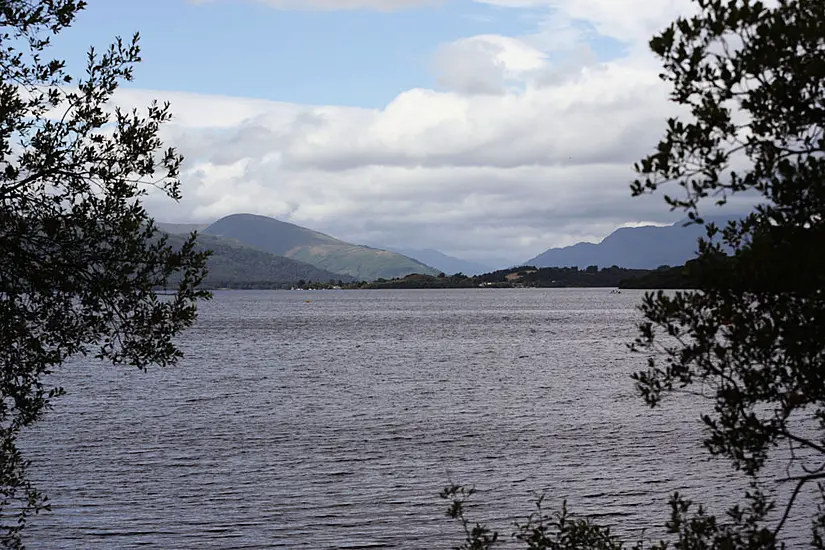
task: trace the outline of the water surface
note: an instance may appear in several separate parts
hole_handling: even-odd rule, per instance
[[[165,548],[449,548],[460,529],[443,516],[447,505],[436,495],[450,480],[478,486],[476,518],[491,520],[508,534],[513,514],[528,514],[536,493],[545,490],[552,505],[567,497],[573,511],[597,515],[623,532],[665,522],[669,492],[675,489],[718,503],[725,502],[731,472],[727,463],[708,461],[698,447],[701,435],[697,412],[677,400],[661,411],[649,411],[635,395],[629,374],[643,366],[644,358],[628,353],[625,344],[634,338],[640,292],[611,293],[606,289],[511,290],[475,289],[438,291],[217,292],[181,343],[187,355],[180,367],[143,372],[82,362],[63,369],[58,378],[70,393],[26,439],[40,487],[50,495],[54,511],[34,520],[27,543],[33,548],[135,548],[147,545]]]

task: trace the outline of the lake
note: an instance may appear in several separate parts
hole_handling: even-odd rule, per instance
[[[471,289],[420,291],[224,291],[202,306],[198,322],[180,341],[187,356],[177,368],[140,371],[78,361],[55,376],[69,393],[24,440],[39,485],[51,498],[54,510],[33,520],[26,539],[31,548],[345,548],[448,548],[460,539],[460,527],[444,516],[447,504],[437,493],[451,481],[477,486],[472,518],[488,521],[509,536],[513,518],[530,513],[536,494],[546,490],[548,506],[567,498],[571,511],[593,515],[634,537],[645,526],[660,527],[667,518],[669,493],[675,489],[719,507],[731,499],[725,488],[734,473],[725,461],[711,461],[700,448],[701,428],[694,402],[671,399],[662,410],[649,411],[635,394],[629,375],[644,366],[644,358],[625,349],[635,334],[641,292],[611,293],[609,289]]]

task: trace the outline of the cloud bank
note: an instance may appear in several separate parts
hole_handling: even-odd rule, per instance
[[[434,248],[469,259],[487,261],[494,256],[518,263],[550,247],[599,239],[617,227],[642,221],[667,222],[681,216],[669,213],[661,197],[632,199],[629,192],[633,163],[652,150],[674,108],[667,100],[667,89],[658,78],[659,67],[642,48],[649,36],[690,4],[687,0],[484,0],[502,7],[546,7],[546,17],[537,22],[537,33],[522,38],[493,35],[472,36],[440,47],[432,61],[440,90],[416,89],[405,91],[381,109],[315,106],[179,93],[122,90],[116,98],[123,105],[144,104],[156,97],[171,101],[177,119],[164,130],[164,137],[188,158],[183,173],[185,199],[178,206],[152,194],[148,208],[161,221],[211,221],[234,212],[249,212],[273,216],[358,243],[413,248]],[[618,40],[628,48],[622,57],[598,64],[591,55],[577,55],[589,32]],[[313,1],[317,8],[405,6],[423,1]],[[548,48],[550,28],[566,39],[554,49]],[[287,7],[290,2],[271,0],[272,7]]]

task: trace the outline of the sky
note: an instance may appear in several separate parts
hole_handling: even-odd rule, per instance
[[[631,199],[632,164],[653,150],[674,108],[658,75],[661,67],[646,46],[651,36],[693,5],[688,0],[91,0],[74,25],[54,41],[54,51],[80,70],[88,47],[104,48],[116,37],[140,32],[143,58],[132,81],[118,92],[115,103],[128,107],[146,106],[154,99],[170,101],[176,118],[162,130],[162,138],[186,157],[182,178],[184,199],[177,203],[153,192],[146,200],[147,209],[159,222],[208,223],[232,213],[247,212],[271,216],[360,244],[405,248],[433,248],[465,259],[493,263],[519,263],[551,247],[599,240],[620,226],[672,222],[685,216],[669,211],[661,195]]]

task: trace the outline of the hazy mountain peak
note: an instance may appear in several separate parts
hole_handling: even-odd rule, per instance
[[[569,247],[551,248],[524,263],[541,267],[574,267],[585,268],[592,265],[607,267],[615,265],[620,267],[640,269],[654,269],[662,265],[681,265],[695,257],[698,252],[697,240],[706,234],[705,226],[697,224],[686,225],[687,218],[667,226],[643,226],[618,228],[598,243],[578,243]],[[739,216],[706,216],[705,221],[723,225]]]
[[[394,251],[426,264],[446,274],[451,274],[462,273],[466,275],[475,275],[493,271],[492,267],[475,262],[465,260],[451,256],[437,250],[429,248],[425,249],[391,248]]]

